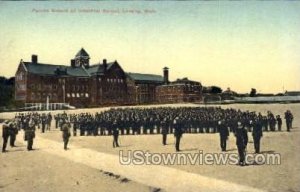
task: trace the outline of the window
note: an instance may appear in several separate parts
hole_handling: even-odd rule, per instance
[[[80,94],[78,93],[76,95],[78,99],[80,96]]]
[[[67,93],[67,97],[69,98],[70,97],[70,93]]]
[[[75,93],[72,93],[72,97],[74,98],[75,97]]]
[[[85,93],[85,97],[88,98],[89,96],[89,94],[87,93]]]
[[[25,91],[26,89],[26,85],[24,84],[20,84],[19,87],[19,89]]]
[[[80,93],[80,97],[84,97],[84,93]]]
[[[17,80],[23,80],[24,73],[22,72],[17,76]]]
[[[31,99],[34,100],[35,98],[35,93],[31,93]]]

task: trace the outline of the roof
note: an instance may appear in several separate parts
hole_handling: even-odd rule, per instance
[[[150,74],[132,73],[126,73],[127,75],[128,76],[135,81],[151,82],[162,83],[163,83],[164,80],[162,76],[158,75]]]
[[[69,76],[84,77],[88,77],[92,75],[104,73],[104,65],[100,63],[92,65],[91,64],[88,68],[80,67],[75,67],[63,65],[45,64],[41,63],[23,62],[28,72],[35,74],[44,75],[62,75]],[[115,64],[117,64],[117,61],[113,62],[107,63],[107,70],[108,70]]]
[[[89,54],[83,49],[85,48],[81,48],[78,52],[75,57],[89,57]]]
[[[297,96],[300,95],[300,91],[287,91],[286,90],[285,95],[293,96]]]
[[[104,72],[104,65],[99,63],[100,64],[96,64],[89,66],[90,67],[85,70],[90,74],[90,75],[102,73]],[[114,64],[116,63],[114,62],[110,62],[112,63],[107,63],[107,70],[109,70],[113,65]]]
[[[58,75],[57,72],[57,70],[64,73],[64,75],[71,76],[84,77],[88,77],[91,75],[82,67],[73,67],[61,65],[57,65],[47,64],[38,63],[24,62],[24,64],[28,72],[35,74],[44,75]]]

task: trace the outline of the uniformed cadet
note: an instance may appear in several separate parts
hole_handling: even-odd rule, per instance
[[[46,121],[47,125],[45,126],[47,126],[47,130],[50,130],[51,127],[52,117],[51,113],[49,112],[47,116],[47,123]]]
[[[64,150],[65,150],[69,149],[67,147],[69,141],[70,135],[71,137],[70,128],[71,128],[70,124],[66,119],[63,123],[62,121],[62,134],[64,145]]]
[[[47,118],[44,113],[41,118],[42,128],[42,133],[44,133],[46,128],[47,120]]]
[[[115,121],[114,121],[112,127],[113,142],[113,148],[118,147],[119,147],[118,139],[119,135],[119,130],[117,126],[117,122]]]
[[[173,122],[174,131],[175,141],[175,146],[176,152],[179,152],[180,150],[180,141],[183,134],[182,128],[181,125],[179,118],[180,117],[176,117]]]
[[[58,128],[59,122],[59,115],[58,114],[54,116],[55,122],[55,128]]]
[[[6,149],[8,140],[10,135],[9,126],[10,126],[10,122],[8,120],[4,121],[4,122],[2,126],[2,134],[3,142],[2,151],[3,153],[7,151]]]
[[[281,131],[282,125],[282,120],[280,116],[281,115],[277,115],[276,119],[278,127],[278,131]]]
[[[246,152],[246,148],[248,140],[247,131],[244,127],[244,126],[241,121],[238,121],[237,125],[236,134],[235,132],[236,140],[236,144],[238,149],[239,159],[239,165],[244,166],[246,164],[245,159]]]
[[[33,149],[32,147],[33,145],[33,141],[35,137],[35,129],[34,122],[31,120],[30,119],[29,125],[25,130],[25,141],[27,141],[27,150],[29,151]]]
[[[18,130],[17,127],[16,122],[11,122],[9,126],[10,138],[10,145],[11,147],[15,147],[15,145],[16,135],[18,134]]]
[[[291,112],[288,110],[285,112],[285,116],[287,131],[289,132],[292,127],[293,116]]]
[[[218,123],[219,127],[218,125],[220,137],[220,144],[222,151],[226,151],[226,140],[228,139],[229,133],[227,125],[226,125],[224,120],[220,120]]]
[[[162,137],[162,144],[165,145],[167,144],[167,140],[168,128],[167,124],[166,120],[167,122],[166,118],[161,122],[161,126],[162,130],[161,129]]]
[[[261,119],[255,119],[253,125],[254,123],[253,131],[252,133],[254,145],[255,151],[255,153],[260,153],[260,142],[262,135],[263,137],[262,128],[262,124]]]

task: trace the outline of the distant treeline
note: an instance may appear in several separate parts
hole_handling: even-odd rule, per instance
[[[2,110],[6,108],[11,108],[15,107],[14,92],[15,77],[8,78],[1,76],[0,77],[0,110]]]

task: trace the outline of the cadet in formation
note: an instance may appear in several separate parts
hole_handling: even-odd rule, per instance
[[[179,117],[176,117],[173,123],[174,127],[175,131],[174,129],[175,142],[175,146],[176,152],[179,152],[180,150],[180,141],[183,134],[182,125],[180,121]]]
[[[7,120],[5,121],[4,122],[2,126],[2,134],[3,142],[2,151],[3,153],[7,151],[6,149],[8,140],[10,135],[9,130],[9,123],[11,123]]]
[[[226,151],[226,142],[227,140],[229,135],[229,131],[227,125],[226,125],[224,120],[222,120],[218,122],[219,126],[218,128],[219,128],[220,139],[220,143],[221,149],[222,151]]]
[[[16,136],[18,133],[18,131],[16,123],[14,121],[10,123],[9,126],[10,141],[10,145],[11,147],[15,147]]]
[[[24,130],[25,131],[24,140],[27,141],[27,149],[28,151],[33,150],[33,143],[35,136],[35,127],[33,122],[32,119],[29,123],[29,127],[28,125]]]
[[[248,140],[248,138],[247,131],[242,123],[243,122],[238,122],[238,124],[235,135],[236,137],[236,144],[238,149],[239,159],[239,165],[243,166],[246,165],[245,159],[246,151]]]
[[[112,129],[113,141],[113,148],[118,147],[119,147],[119,141],[118,143],[119,133],[119,129],[116,121],[114,121],[112,125]]]
[[[67,146],[69,142],[69,139],[71,135],[70,130],[71,126],[69,122],[68,121],[64,121],[64,123],[63,121],[61,126],[62,132],[62,136],[64,144],[64,150],[67,150],[68,148]]]
[[[163,145],[167,145],[167,139],[168,129],[169,129],[166,121],[167,121],[165,117],[164,119],[161,123],[162,131],[161,129],[162,139],[162,143]]]
[[[263,137],[262,128],[262,123],[260,119],[256,118],[253,123],[253,129],[252,133],[254,145],[255,153],[260,153],[260,142],[262,135]]]
[[[287,110],[285,113],[285,117],[287,130],[289,133],[291,128],[292,128],[293,116],[291,112],[289,111],[291,110]]]

